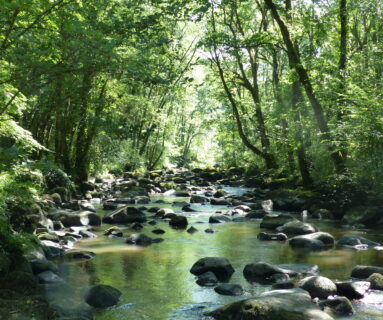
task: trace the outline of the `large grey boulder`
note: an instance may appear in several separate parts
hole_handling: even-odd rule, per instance
[[[250,282],[262,280],[266,280],[271,277],[272,277],[277,274],[282,274],[287,275],[293,277],[298,275],[298,273],[292,270],[284,269],[277,266],[273,265],[263,262],[257,262],[255,263],[251,263],[246,265],[243,271],[244,277]]]
[[[333,236],[328,233],[324,232],[316,232],[310,234],[297,236],[290,239],[289,241],[289,245],[293,248],[299,248],[314,249],[312,250],[318,249],[322,249],[326,248],[331,247],[334,245],[335,241],[333,237]]]
[[[296,221],[294,222],[298,222],[300,221],[290,215],[286,214],[278,214],[280,215],[272,214],[268,214],[263,217],[263,218],[260,225],[261,228],[269,229],[273,229],[274,230],[279,227],[289,222]]]
[[[234,272],[234,269],[230,263],[228,259],[219,257],[205,257],[197,261],[191,268],[190,272],[195,275],[200,275],[206,272],[213,272],[220,281],[225,281],[229,280],[231,276]]]
[[[89,289],[86,295],[85,300],[90,306],[97,308],[106,308],[117,304],[122,294],[119,290],[113,287],[106,285],[96,285]]]
[[[304,291],[292,289],[293,290],[279,290],[271,291],[256,297],[232,303],[211,312],[205,314],[217,320],[294,320],[334,320],[331,316],[319,309],[311,300],[310,296],[306,293]]]
[[[299,287],[309,292],[310,296],[313,298],[326,299],[331,295],[335,295],[337,292],[337,288],[334,282],[328,278],[321,276],[312,276],[302,279],[299,283]]]
[[[292,222],[288,222],[281,226],[277,228],[277,231],[291,235],[301,235],[310,234],[318,231],[318,229],[314,226],[312,224],[306,223],[299,221],[290,221]]]

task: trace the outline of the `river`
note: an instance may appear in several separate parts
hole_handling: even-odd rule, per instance
[[[358,264],[383,266],[383,252],[375,249],[357,251],[349,249],[333,249],[325,251],[313,252],[292,250],[286,242],[271,242],[258,240],[256,236],[260,232],[259,221],[222,223],[212,225],[208,223],[208,217],[217,210],[227,210],[227,207],[195,204],[191,206],[199,212],[183,213],[188,216],[189,224],[198,229],[196,233],[190,234],[183,230],[175,230],[169,227],[167,222],[161,221],[155,226],[146,224],[141,232],[153,237],[157,237],[150,231],[158,227],[167,232],[160,236],[166,240],[148,247],[131,246],[124,243],[124,238],[111,239],[103,236],[103,231],[111,226],[105,224],[94,232],[100,237],[76,242],[75,249],[94,251],[96,255],[93,260],[77,263],[64,263],[60,265],[60,274],[66,281],[66,286],[52,287],[48,290],[49,299],[61,304],[75,304],[83,299],[86,291],[94,284],[108,284],[124,292],[118,305],[103,311],[96,311],[94,315],[96,320],[126,320],[130,319],[141,320],[163,320],[167,319],[184,320],[203,319],[203,313],[222,305],[270,290],[270,286],[257,284],[253,285],[244,280],[242,270],[246,264],[257,261],[262,261],[273,264],[298,263],[318,264],[321,275],[336,280],[348,280],[353,267]],[[210,287],[201,287],[195,283],[196,277],[189,272],[192,265],[199,259],[208,256],[225,257],[231,262],[236,271],[229,282],[242,285],[246,292],[244,296],[236,297],[219,295]],[[365,303],[354,304],[357,313],[351,318],[358,320],[383,319],[383,293],[372,293],[365,299]],[[312,220],[308,219],[323,231],[329,232],[337,239],[347,232],[362,235],[371,240],[383,243],[383,233],[379,230],[347,231],[336,222]],[[158,199],[170,203],[174,201],[188,201],[188,198],[176,198],[171,196],[153,195],[150,204],[146,206],[172,207],[176,212],[181,212],[181,207],[155,203]],[[247,188],[228,188],[229,194],[242,194]],[[215,233],[204,233],[208,227],[216,229]],[[136,232],[127,229],[124,235]]]

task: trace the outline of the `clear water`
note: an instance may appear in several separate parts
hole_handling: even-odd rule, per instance
[[[260,231],[259,222],[245,222],[208,225],[208,217],[212,212],[228,208],[208,205],[192,205],[199,213],[188,213],[189,224],[200,230],[194,234],[170,228],[166,222],[160,222],[155,226],[146,225],[141,232],[153,237],[159,237],[150,231],[158,227],[163,229],[167,232],[161,236],[165,241],[145,248],[126,245],[123,239],[110,239],[103,236],[103,230],[111,226],[106,225],[97,230],[98,238],[80,241],[76,245],[77,249],[93,251],[97,254],[93,260],[85,262],[61,265],[61,273],[67,282],[65,288],[50,289],[50,298],[63,304],[75,304],[82,300],[87,289],[94,284],[106,284],[117,288],[123,292],[119,305],[103,311],[96,311],[95,320],[149,319],[154,320],[174,319],[181,320],[203,319],[203,313],[222,305],[270,290],[269,286],[248,284],[241,273],[247,263],[261,261],[273,264],[292,263],[307,263],[319,265],[321,275],[337,280],[349,280],[352,268],[358,264],[383,266],[383,251],[373,250],[360,251],[335,249],[319,252],[312,252],[292,250],[286,242],[260,242],[256,237]],[[247,292],[244,296],[238,297],[223,296],[218,294],[211,288],[200,287],[195,282],[195,277],[188,271],[198,259],[206,256],[227,257],[236,271],[229,282],[241,284]],[[354,304],[358,313],[352,318],[358,320],[383,319],[383,294],[377,292],[368,296],[365,303]],[[312,221],[323,231],[328,231],[337,238],[350,231],[344,230],[334,222],[324,222]],[[383,235],[381,230],[367,230],[353,233],[362,235],[372,240],[383,243]],[[168,202],[179,201],[187,201],[188,199],[157,195],[153,197],[152,202],[161,199]],[[229,193],[240,194],[246,190],[241,188],[228,188]],[[212,234],[203,232],[209,226],[219,231]],[[150,204],[154,206],[169,207],[169,204]],[[136,232],[127,229],[125,235]],[[174,210],[180,212],[180,207],[175,206]]]

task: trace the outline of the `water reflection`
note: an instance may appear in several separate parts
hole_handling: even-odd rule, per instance
[[[158,227],[163,229],[167,232],[161,236],[165,241],[145,248],[126,245],[123,239],[108,239],[102,235],[102,230],[98,230],[99,238],[82,241],[76,244],[78,249],[94,251],[97,255],[93,260],[77,264],[65,264],[61,266],[63,276],[68,282],[65,290],[51,290],[50,295],[56,300],[66,301],[69,296],[76,301],[83,301],[83,297],[89,286],[100,283],[113,286],[124,292],[120,303],[117,307],[95,313],[95,320],[144,319],[158,320],[169,319],[200,319],[205,310],[234,301],[245,297],[231,297],[218,295],[210,288],[199,287],[195,282],[195,277],[188,272],[194,262],[203,257],[210,256],[220,256],[228,258],[236,270],[230,282],[241,284],[249,296],[269,290],[271,286],[264,286],[257,283],[251,284],[244,279],[242,272],[245,264],[256,261],[263,261],[274,264],[303,263],[319,265],[320,274],[335,279],[343,280],[349,279],[352,268],[357,264],[383,265],[383,252],[376,250],[359,251],[334,248],[328,251],[312,252],[291,249],[287,243],[259,241],[256,237],[260,231],[259,222],[231,223],[214,225],[218,232],[211,235],[202,231],[209,227],[208,220],[209,214],[224,207],[205,205],[193,205],[200,213],[189,214],[189,222],[200,231],[194,234],[169,228],[166,222],[160,222],[156,227],[146,226],[142,232],[152,237],[151,230]],[[338,239],[347,232],[337,224],[324,221],[314,221],[319,228],[331,233]],[[352,319],[379,319],[374,312],[378,309],[357,305],[358,314]],[[383,235],[375,230],[368,233],[368,238],[374,241],[383,242]],[[157,196],[155,200],[162,199],[168,202],[188,200],[181,198]],[[244,189],[232,188],[228,191],[234,193],[242,193]],[[150,204],[154,206],[167,206],[163,204]],[[130,230],[125,230],[125,235],[129,234]],[[363,235],[364,230],[356,233]]]

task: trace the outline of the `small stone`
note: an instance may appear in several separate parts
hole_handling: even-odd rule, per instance
[[[214,288],[214,290],[218,293],[222,295],[236,296],[243,295],[244,291],[241,285],[236,284],[232,284],[224,283],[226,284],[221,284]]]

